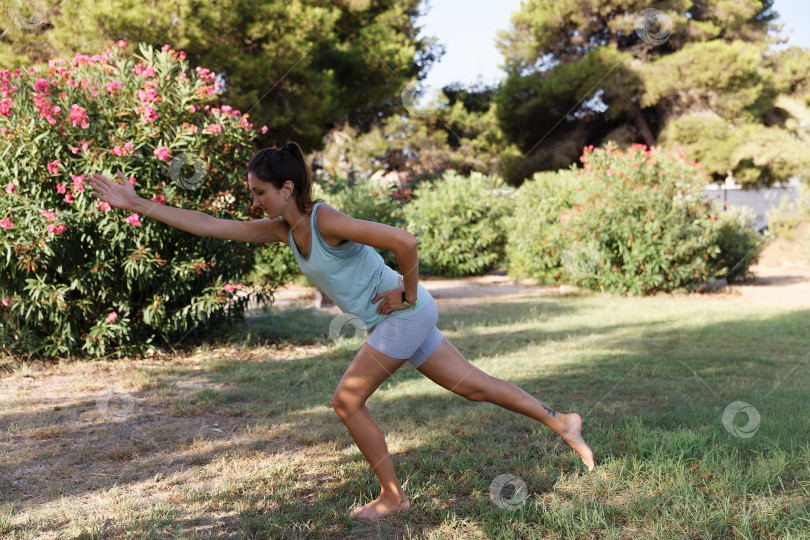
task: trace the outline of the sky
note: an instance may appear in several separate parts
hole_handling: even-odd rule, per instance
[[[510,28],[510,13],[520,9],[521,0],[429,0],[428,12],[416,22],[422,28],[421,35],[435,36],[447,50],[441,60],[433,65],[422,85],[440,88],[453,82],[460,82],[466,87],[480,82],[491,85],[501,80],[505,74],[497,67],[504,60],[495,46],[496,32]],[[795,45],[810,49],[810,34],[806,31],[810,22],[810,0],[775,0],[773,9],[779,13],[780,19],[785,25],[783,32],[791,39],[786,46]]]

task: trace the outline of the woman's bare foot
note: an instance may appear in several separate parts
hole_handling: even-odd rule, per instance
[[[372,520],[388,514],[409,509],[410,505],[409,499],[403,493],[401,498],[392,498],[380,496],[376,499],[362,506],[355,509],[350,513],[350,517],[360,519]]]
[[[563,414],[557,413],[557,419],[564,423],[565,427],[560,434],[564,441],[580,454],[582,460],[589,470],[594,470],[594,464],[593,453],[581,436],[582,420],[579,414],[575,413]]]

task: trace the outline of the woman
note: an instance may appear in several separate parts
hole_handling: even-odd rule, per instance
[[[410,503],[395,473],[382,432],[365,405],[366,400],[382,383],[407,361],[432,381],[472,401],[487,401],[538,420],[558,434],[578,452],[589,471],[594,468],[593,454],[581,436],[582,421],[580,415],[559,413],[543,404],[512,383],[490,376],[468,362],[436,327],[438,315],[436,303],[428,291],[418,283],[417,238],[405,230],[378,223],[354,219],[319,201],[311,201],[312,179],[301,149],[295,142],[278,149],[268,148],[253,154],[248,166],[248,185],[253,194],[253,205],[267,213],[267,218],[247,222],[219,219],[201,212],[157,204],[137,196],[133,187],[119,171],[120,184],[94,173],[88,178],[95,196],[115,207],[134,211],[196,235],[246,242],[282,242],[290,246],[303,273],[345,313],[350,313],[372,332],[342,376],[332,399],[332,405],[380,482],[381,490],[378,498],[353,510],[350,515],[362,519],[370,519],[409,508]],[[386,265],[374,247],[393,251],[404,274],[399,275]]]

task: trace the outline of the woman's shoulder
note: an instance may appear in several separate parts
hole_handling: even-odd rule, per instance
[[[313,212],[315,212],[315,217],[319,230],[330,229],[332,224],[340,221],[341,217],[347,217],[346,215],[328,204],[324,202],[317,202],[313,207]],[[322,224],[326,226],[322,228]]]
[[[343,220],[350,217],[322,201],[313,206],[315,215],[315,223],[321,236],[328,245],[336,247],[348,241],[341,233],[342,228],[344,224]]]

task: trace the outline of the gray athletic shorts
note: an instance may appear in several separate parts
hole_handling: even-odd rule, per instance
[[[440,345],[444,337],[437,327],[438,311],[436,303],[432,296],[428,296],[428,304],[419,311],[406,317],[395,317],[389,316],[380,322],[369,336],[367,341],[368,345],[385,355],[400,359],[407,359],[414,368],[418,368]]]

